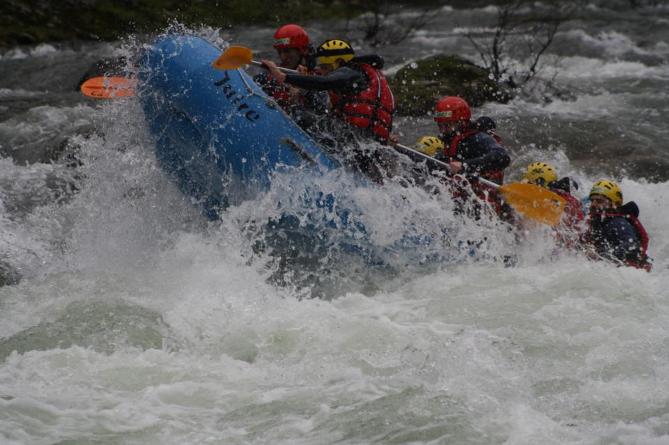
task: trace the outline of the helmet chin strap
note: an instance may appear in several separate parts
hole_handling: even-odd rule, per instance
[[[464,132],[465,128],[465,123],[461,121],[457,121],[455,126],[446,128],[447,132],[443,133],[447,136],[455,136]]]
[[[332,65],[333,65],[334,69],[337,69],[341,67],[342,65],[343,64],[347,62],[343,59],[339,58],[337,59],[336,59]]]

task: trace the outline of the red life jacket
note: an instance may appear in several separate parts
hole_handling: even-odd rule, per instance
[[[291,94],[291,88],[289,84],[281,84],[274,79],[269,73],[265,73],[266,84],[261,85],[263,90],[276,101],[278,105],[284,109],[288,109],[291,107],[305,105],[306,101],[305,95],[301,94],[296,97]],[[307,71],[307,74],[313,74],[313,71]]]
[[[291,103],[293,99],[290,94],[287,84],[278,84],[278,82],[274,82],[268,89],[268,91],[272,98],[283,108],[289,107],[294,104]]]
[[[630,222],[640,238],[640,251],[637,259],[629,259],[624,261],[626,265],[637,268],[646,270],[646,271],[650,272],[652,268],[652,264],[649,260],[647,253],[649,242],[649,237],[647,232],[638,218],[633,214],[606,211],[599,214],[604,218],[622,217],[626,219]],[[590,240],[590,234],[589,231],[586,235],[586,240]]]
[[[576,229],[578,225],[584,218],[581,202],[567,191],[557,188],[551,188],[550,190],[564,198],[566,201],[564,217],[564,224],[570,229]]]
[[[345,121],[356,127],[369,130],[381,141],[387,141],[390,135],[395,107],[394,97],[383,74],[368,64],[360,64],[356,66],[363,71],[369,82],[368,88],[356,94],[338,94],[333,91],[328,92],[335,112],[343,116]]]
[[[445,147],[444,152],[448,163],[449,162],[457,159],[458,149],[459,143],[465,139],[475,135],[481,132],[488,134],[491,134],[478,128],[475,128],[470,125],[464,132],[460,133],[458,132],[451,140],[449,145]],[[501,170],[496,170],[482,173],[479,175],[486,179],[501,185],[504,179],[504,172]],[[498,143],[501,143],[501,138],[495,134],[493,137]]]
[[[448,181],[449,188],[451,196],[458,206],[465,209],[469,206],[468,214],[477,219],[484,210],[482,203],[486,203],[489,207],[501,220],[511,222],[513,215],[508,205],[503,203],[499,196],[498,188],[482,183],[474,178],[469,178],[459,175],[453,175]],[[479,200],[471,199],[475,196]]]
[[[581,202],[567,191],[557,187],[550,187],[549,185],[548,189],[565,199],[566,203],[560,224],[553,233],[559,246],[570,249],[577,248],[580,244],[580,239],[582,235],[582,229],[581,224],[584,219],[584,215]]]

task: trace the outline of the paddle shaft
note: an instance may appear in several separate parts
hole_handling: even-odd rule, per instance
[[[501,192],[505,199],[514,210],[525,217],[552,226],[556,226],[560,221],[565,204],[565,199],[555,193],[532,184],[513,183],[502,186],[478,176],[477,180],[486,185],[497,189]],[[404,153],[420,157],[433,164],[445,168],[447,171],[452,172],[450,165],[446,163],[406,146],[399,144],[395,144],[395,148]]]
[[[422,158],[428,162],[438,166],[443,167],[450,173],[453,173],[449,164],[442,161],[436,159],[428,155],[404,145],[397,143],[398,144],[393,144],[395,148],[399,148],[401,152],[402,151],[407,152]],[[491,181],[484,179],[479,176],[477,179],[480,182],[484,184],[495,188],[499,188],[499,185]]]
[[[278,70],[287,74],[300,74],[299,71],[291,69],[281,67],[277,66]],[[267,69],[267,68],[262,62],[254,60],[251,60],[251,64]]]

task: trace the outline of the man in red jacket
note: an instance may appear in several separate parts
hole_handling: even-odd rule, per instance
[[[362,134],[372,137],[386,144],[391,132],[395,107],[394,97],[382,72],[383,59],[375,55],[356,57],[352,45],[342,40],[334,39],[326,41],[316,49],[317,72],[320,76],[281,73],[273,62],[263,61],[280,84],[286,83],[301,88],[309,90],[328,91],[333,111],[336,116],[358,130]]]
[[[254,80],[269,95],[302,127],[306,129],[313,124],[317,116],[325,112],[328,97],[323,93],[302,90],[284,83],[279,83],[271,73],[264,72],[254,76]],[[278,28],[274,35],[274,47],[280,59],[279,67],[300,71],[306,73],[313,72],[315,56],[308,34],[301,26],[294,24],[287,24]]]
[[[335,122],[346,124],[333,130],[340,134],[339,143],[349,144],[357,139],[373,139],[384,145],[388,143],[392,129],[395,106],[394,96],[381,70],[383,66],[383,59],[376,55],[356,57],[353,49],[348,42],[333,38],[322,43],[316,50],[316,72],[321,75],[283,74],[272,61],[263,60],[273,77],[281,84],[285,83],[303,89],[328,92]],[[352,164],[377,182],[382,182],[382,178],[392,169],[392,159],[383,155],[380,150],[368,150],[367,146],[353,150]]]
[[[472,121],[472,114],[468,103],[462,98],[455,96],[445,96],[438,101],[435,106],[434,119],[438,126],[440,133],[439,137],[445,147],[436,153],[435,158],[449,164],[449,173],[453,178],[450,182],[452,195],[458,204],[458,209],[478,218],[481,210],[480,205],[474,198],[471,191],[480,199],[490,204],[499,217],[509,222],[513,221],[513,214],[507,206],[502,204],[497,194],[497,189],[484,184],[477,180],[479,176],[498,184],[503,184],[504,170],[510,163],[509,154],[494,135],[494,122],[489,117],[487,122]]]

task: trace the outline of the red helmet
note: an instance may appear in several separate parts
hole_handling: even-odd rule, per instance
[[[298,25],[292,24],[287,24],[278,28],[274,35],[274,48],[277,49],[294,48],[299,50],[303,53],[306,53],[309,43],[309,39],[308,35],[304,29]]]
[[[471,111],[467,102],[460,97],[452,96],[445,96],[438,101],[435,107],[434,121],[439,122],[445,122],[468,121],[471,119]]]

